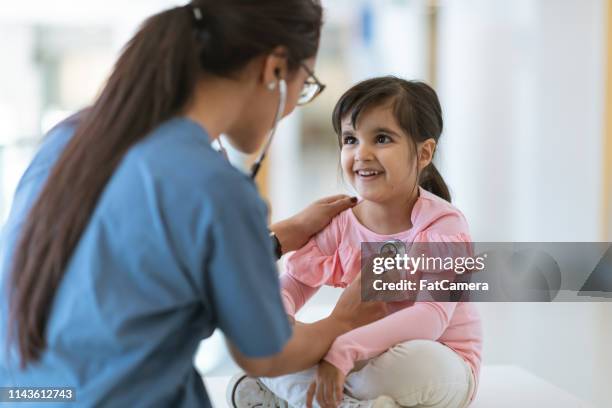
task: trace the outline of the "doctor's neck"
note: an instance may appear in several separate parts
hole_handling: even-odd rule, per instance
[[[216,140],[222,133],[226,133],[232,126],[240,116],[248,100],[248,96],[251,91],[251,86],[255,86],[255,82],[249,84],[247,80],[241,79],[239,80],[214,76],[203,76],[196,86],[190,101],[182,112],[182,115],[197,123],[205,129],[208,134],[211,141]]]

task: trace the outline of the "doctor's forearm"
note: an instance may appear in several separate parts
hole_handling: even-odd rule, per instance
[[[293,334],[281,352],[269,357],[259,358],[251,358],[243,355],[230,343],[230,350],[236,362],[248,375],[256,377],[273,377],[303,370],[317,364],[327,352],[336,338],[352,329],[351,325],[331,316],[311,324],[296,323],[293,327]]]
[[[326,354],[337,337],[351,330],[351,326],[332,317],[329,317],[313,323],[306,324],[302,323],[297,323],[293,327],[293,334],[281,352],[271,358],[276,361],[274,361],[267,376],[277,376],[303,370],[313,366],[319,362]]]

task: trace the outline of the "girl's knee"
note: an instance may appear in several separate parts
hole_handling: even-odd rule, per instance
[[[378,358],[377,364],[379,373],[405,379],[417,387],[427,387],[434,384],[467,382],[469,369],[466,362],[453,350],[439,342],[426,340],[413,340],[396,345]]]
[[[422,339],[414,339],[416,340],[411,340],[400,343],[394,346],[391,350],[399,350],[399,352],[408,354],[412,353],[416,353],[420,354],[427,353],[433,354],[439,351],[441,347],[446,347],[441,343],[437,341],[428,340]]]
[[[465,397],[466,391],[469,387],[469,368],[460,356],[448,347],[438,342],[426,340],[413,340],[396,345],[386,352],[368,362],[365,367],[347,377],[347,383],[351,389],[362,396],[370,397],[383,394],[391,396],[398,401],[402,400],[406,402],[446,400]],[[401,405],[415,406],[419,404],[410,404]]]
[[[461,357],[448,347],[436,341],[426,340],[412,340],[398,344],[389,350],[390,360],[396,362],[399,366],[406,367],[406,362],[410,362],[410,367],[435,367],[437,372],[441,369],[445,370],[452,367],[456,368],[462,364]]]
[[[411,383],[411,393],[402,395],[401,391],[395,395],[399,403],[410,403],[414,405],[425,404],[435,407],[459,407],[466,398],[470,387],[470,369],[466,362],[453,350],[439,342],[427,340],[413,340],[396,345],[391,349],[393,360],[397,367],[394,371],[398,374],[402,373],[405,379]]]

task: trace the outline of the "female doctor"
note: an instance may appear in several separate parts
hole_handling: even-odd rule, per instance
[[[360,302],[359,284],[348,288],[330,317],[312,324],[290,328],[281,302],[273,248],[266,222],[266,209],[250,177],[238,172],[209,144],[223,133],[240,152],[252,153],[261,147],[276,122],[296,107],[311,100],[323,88],[313,74],[321,24],[321,8],[315,0],[197,0],[188,5],[167,10],[148,19],[125,47],[100,95],[89,108],[51,130],[20,182],[8,222],[3,232],[0,287],[8,295],[0,297],[0,337],[5,355],[0,359],[0,387],[72,387],[77,406],[149,407],[156,406],[189,407],[210,405],[200,377],[192,366],[193,355],[200,341],[220,327],[238,364],[252,376],[275,376],[304,369],[318,362],[338,335],[384,316],[384,305]],[[271,227],[278,247],[287,252],[300,247],[338,212],[350,206],[350,199],[337,197],[317,203],[295,217]]]

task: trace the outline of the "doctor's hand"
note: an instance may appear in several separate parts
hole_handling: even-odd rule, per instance
[[[345,195],[336,195],[317,200],[299,213],[285,220],[276,223],[270,226],[270,230],[274,232],[279,240],[283,254],[300,248],[306,244],[310,238],[330,223],[331,219],[341,212],[353,206],[357,203],[357,198]]]
[[[343,389],[346,377],[339,369],[327,361],[324,360],[319,363],[315,379],[311,384],[307,392],[306,405],[308,408],[312,408],[312,403],[315,396],[318,403],[322,408],[336,408],[341,403],[343,395]]]
[[[348,287],[344,289],[337,302],[330,316],[339,325],[346,328],[349,331],[381,319],[387,316],[388,312],[386,303],[381,301],[362,301],[361,273],[359,273]]]

